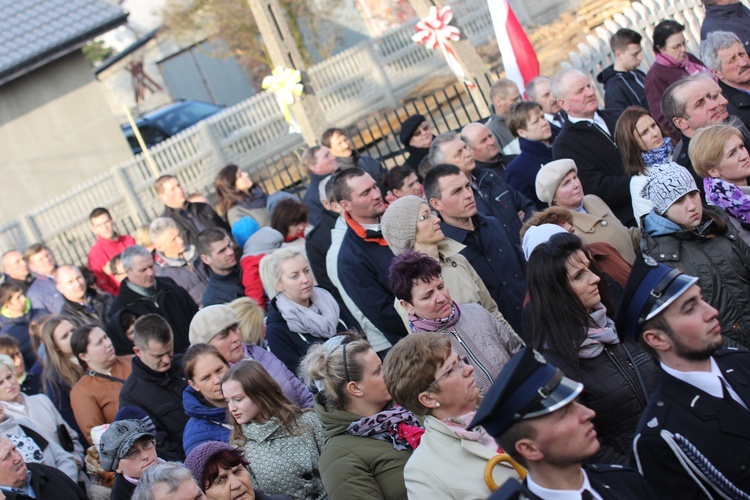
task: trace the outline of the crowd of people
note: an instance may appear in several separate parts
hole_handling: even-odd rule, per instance
[[[683,26],[668,18],[653,29],[655,63],[641,72],[641,35],[621,28],[610,40],[615,62],[597,76],[605,91],[603,108],[587,75],[573,69],[531,80],[523,93],[508,79],[492,83],[490,119],[435,136],[426,117],[416,114],[403,121],[399,136],[408,157],[391,170],[355,149],[345,129],[331,128],[299,158],[311,181],[302,200],[285,192],[268,193],[240,167],[228,164],[215,177],[215,200],[185,194],[177,177],[165,174],[153,183],[164,212],[135,237],[118,234],[111,213],[104,206],[92,209],[88,220],[96,239],[85,266],[60,262],[43,242],[3,254],[0,303],[0,497],[19,499],[295,499],[676,498],[750,498],[750,153],[750,57],[750,11],[738,2],[709,1],[699,55],[687,53]]]

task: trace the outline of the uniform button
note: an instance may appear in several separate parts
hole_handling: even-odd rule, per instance
[[[514,278],[518,278],[519,277],[518,273],[514,273]]]
[[[658,401],[656,404],[657,406],[662,407],[664,406],[664,402],[662,401]]]
[[[505,281],[501,281],[502,286],[503,285],[506,285],[506,282]]]
[[[451,264],[453,268],[457,267],[457,262],[453,261]]]
[[[605,220],[606,221],[602,221],[601,224],[601,225],[606,227],[608,224],[609,223]]]
[[[660,254],[660,257],[663,258],[665,257],[665,254]]]
[[[677,258],[677,254],[672,254],[672,258],[676,258],[675,259]]]
[[[503,251],[501,247],[500,249],[499,247],[498,252],[502,253]]]

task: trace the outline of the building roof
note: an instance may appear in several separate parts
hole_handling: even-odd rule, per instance
[[[127,14],[117,6],[100,0],[0,0],[0,86],[33,70],[80,48],[92,39],[126,22]]]

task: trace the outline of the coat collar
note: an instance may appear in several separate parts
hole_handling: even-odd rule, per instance
[[[459,438],[454,431],[440,420],[428,414],[424,422],[425,428],[432,432],[434,432],[453,439],[460,442],[460,445],[462,449],[471,454],[479,457],[487,461],[498,453],[477,442]]]

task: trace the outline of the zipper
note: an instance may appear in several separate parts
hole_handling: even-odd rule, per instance
[[[646,402],[643,396],[634,383],[632,379],[615,355],[609,348],[605,346],[604,350],[615,365],[618,370],[623,376],[630,387],[632,391],[633,391],[642,407],[642,408],[646,408]],[[637,370],[637,367],[631,363],[629,363],[634,370]]]
[[[455,329],[452,329],[450,332],[457,340],[464,349],[472,361],[472,366],[481,370],[492,384],[494,380],[487,369],[483,365],[465,343]]]

